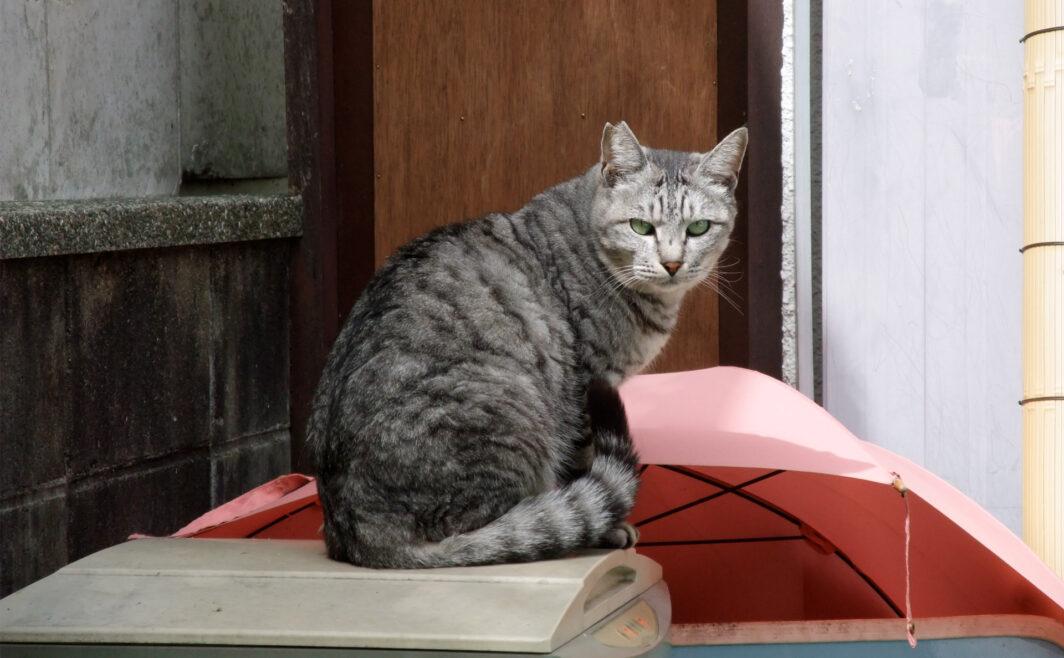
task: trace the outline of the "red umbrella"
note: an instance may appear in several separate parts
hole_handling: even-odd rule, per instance
[[[1064,583],[1007,528],[959,491],[926,470],[878,446],[857,439],[823,409],[783,383],[746,369],[721,368],[635,377],[621,387],[634,439],[643,462],[643,483],[630,520],[641,529],[638,550],[662,564],[672,597],[674,624],[904,618],[908,609],[918,618],[964,618],[960,633],[977,635],[980,625],[970,615],[1023,615],[1026,621],[1038,616],[1037,633],[1064,645]],[[291,474],[244,495],[185,527],[177,536],[214,537],[319,538],[322,516],[313,478]],[[901,622],[888,636],[895,637],[906,628]],[[906,539],[907,516],[911,523],[911,542]]]

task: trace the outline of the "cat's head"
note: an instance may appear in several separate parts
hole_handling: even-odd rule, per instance
[[[682,293],[698,284],[712,271],[726,246],[735,221],[736,205],[734,193],[748,138],[746,128],[736,129],[707,154],[648,149],[641,146],[625,122],[616,125],[606,124],[602,137],[600,176],[592,211],[592,227],[598,249],[617,282],[640,291],[659,294]]]

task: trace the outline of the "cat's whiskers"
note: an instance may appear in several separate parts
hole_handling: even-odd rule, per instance
[[[612,276],[600,289],[608,294],[608,296],[603,296],[596,300],[596,308],[601,308],[612,301],[619,296],[620,291],[626,288],[632,283],[640,279],[640,277],[634,273],[629,273],[622,276]]]
[[[641,279],[636,265],[628,265],[611,272],[607,278],[595,287],[592,294],[597,296],[593,307],[596,311],[600,310],[618,296],[618,292],[630,284]],[[601,292],[605,292],[605,295],[597,295]]]
[[[730,279],[725,275],[734,273],[725,272],[720,269],[721,264],[717,263],[709,269],[706,274],[702,274],[703,267],[695,266],[690,268],[689,273],[691,277],[697,278],[699,286],[703,286],[710,289],[742,315],[742,311],[736,298],[740,296],[729,285],[741,279],[741,273],[736,273],[736,278]]]
[[[736,292],[728,287],[728,281],[721,278],[714,272],[711,273],[701,280],[698,285],[706,287],[713,291],[722,299],[741,315],[744,315],[742,310],[737,301],[731,297],[733,295],[738,296]]]
[[[608,277],[594,289],[595,294],[605,289],[608,292],[615,292],[626,286],[639,278],[635,265],[628,265],[611,272],[609,277]]]
[[[719,280],[729,284],[736,283],[742,279],[742,271],[738,269],[734,270],[729,269],[740,264],[740,259],[736,257],[732,257],[727,261],[719,261],[713,271]]]

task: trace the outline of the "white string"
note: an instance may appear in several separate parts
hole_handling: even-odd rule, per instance
[[[911,518],[909,501],[907,496],[904,492],[902,495],[905,502],[906,509],[905,528],[905,561],[906,583],[905,606],[906,604],[906,631],[909,644],[911,648],[916,648],[917,642],[914,632],[915,628],[913,622],[911,608],[911,587],[910,564],[910,543],[911,539],[910,524]]]
[[[906,635],[911,648],[915,648],[917,643],[911,608],[911,582],[910,559],[911,527],[911,513],[909,500],[907,496],[908,489],[897,472],[893,472],[894,479],[891,486],[896,489],[903,498],[905,505],[905,522],[904,526],[905,534],[905,598],[906,620]]]

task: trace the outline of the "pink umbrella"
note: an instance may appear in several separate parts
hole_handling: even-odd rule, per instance
[[[635,377],[621,387],[634,439],[644,466],[637,504],[630,518],[642,531],[637,550],[662,563],[673,601],[674,643],[715,643],[828,639],[884,639],[905,637],[907,611],[916,616],[917,636],[938,637],[1014,634],[1046,638],[1064,647],[1064,583],[1011,532],[965,495],[924,469],[880,447],[857,439],[819,406],[777,380],[744,369],[721,368]],[[205,515],[180,531],[176,536],[318,539],[322,516],[313,478],[291,474],[267,484]],[[813,620],[868,620],[809,624]],[[911,541],[907,540],[907,515],[911,523]]]
[[[917,618],[981,615],[1032,615],[1045,619],[1058,643],[1064,641],[1064,583],[1008,529],[959,491],[924,469],[880,447],[856,438],[819,406],[781,382],[751,371],[723,366],[712,369],[635,377],[620,388],[644,470],[639,499],[630,520],[641,529],[638,550],[661,563],[672,593],[675,623],[700,623],[904,617],[909,607]],[[911,519],[911,543],[907,539],[907,513]]]
[[[237,538],[278,539],[320,539],[323,517],[315,478],[300,474],[288,474],[263,484],[218,507],[211,510],[191,522],[170,536],[177,538],[228,539]],[[129,539],[145,538],[150,535],[134,534]]]

